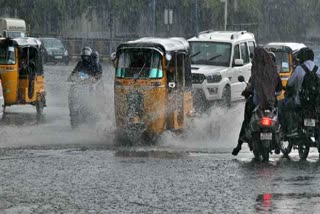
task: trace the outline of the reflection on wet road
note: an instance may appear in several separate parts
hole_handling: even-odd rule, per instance
[[[42,120],[38,121],[33,107],[8,107],[8,114],[0,123],[0,213],[258,213],[317,213],[320,209],[320,171],[317,151],[312,149],[307,161],[300,162],[296,150],[289,161],[279,155],[273,155],[269,164],[259,163],[252,160],[253,155],[245,147],[235,159],[230,153],[235,144],[243,114],[243,103],[236,104],[230,109],[216,109],[209,114],[189,121],[187,132],[178,136],[168,132],[163,135],[158,146],[149,147],[118,148],[113,146],[113,133],[114,129],[112,72],[110,68],[105,71],[105,80],[106,94],[110,104],[106,110],[106,119],[97,124],[90,124],[77,130],[72,130],[70,126],[67,96],[69,84],[65,81],[73,66],[46,66],[46,79],[48,107]]]

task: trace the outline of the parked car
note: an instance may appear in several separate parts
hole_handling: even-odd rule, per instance
[[[55,63],[61,62],[65,64],[66,65],[68,65],[70,59],[68,51],[61,41],[61,40],[54,38],[39,38],[43,45],[45,51],[44,52],[44,63],[52,62]]]
[[[254,48],[256,45],[254,34],[244,31],[209,31],[211,30],[202,32],[198,35],[188,40],[191,47],[191,58],[193,83],[194,103],[196,110],[201,111],[210,106],[211,101],[222,101],[225,105],[230,106],[232,101],[243,99],[241,93],[246,86],[246,84],[238,81],[238,77],[241,76],[245,77],[245,80],[249,80],[251,73],[251,65],[250,53],[253,53]]]

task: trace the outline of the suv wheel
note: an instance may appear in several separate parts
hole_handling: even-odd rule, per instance
[[[230,86],[225,86],[224,90],[223,88],[222,97],[222,102],[223,106],[230,107],[231,107],[231,90]]]

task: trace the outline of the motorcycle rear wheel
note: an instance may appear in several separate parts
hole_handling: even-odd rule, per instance
[[[265,147],[262,145],[261,144],[260,151],[262,159],[262,162],[269,162],[269,154],[270,154],[269,152],[270,148]]]
[[[252,136],[251,141],[252,149],[254,156],[254,157],[256,161],[260,161],[261,160],[260,157],[260,150],[258,145],[259,139],[257,134],[255,133],[253,133]]]

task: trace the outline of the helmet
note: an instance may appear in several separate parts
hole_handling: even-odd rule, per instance
[[[313,50],[308,47],[303,47],[305,48],[301,48],[298,52],[297,55],[297,59],[298,59],[300,64],[304,63],[304,62],[309,60],[313,61],[314,59],[314,54]]]
[[[84,47],[81,52],[81,54],[80,54],[83,61],[88,61],[90,58],[92,53],[92,49],[89,47]]]

